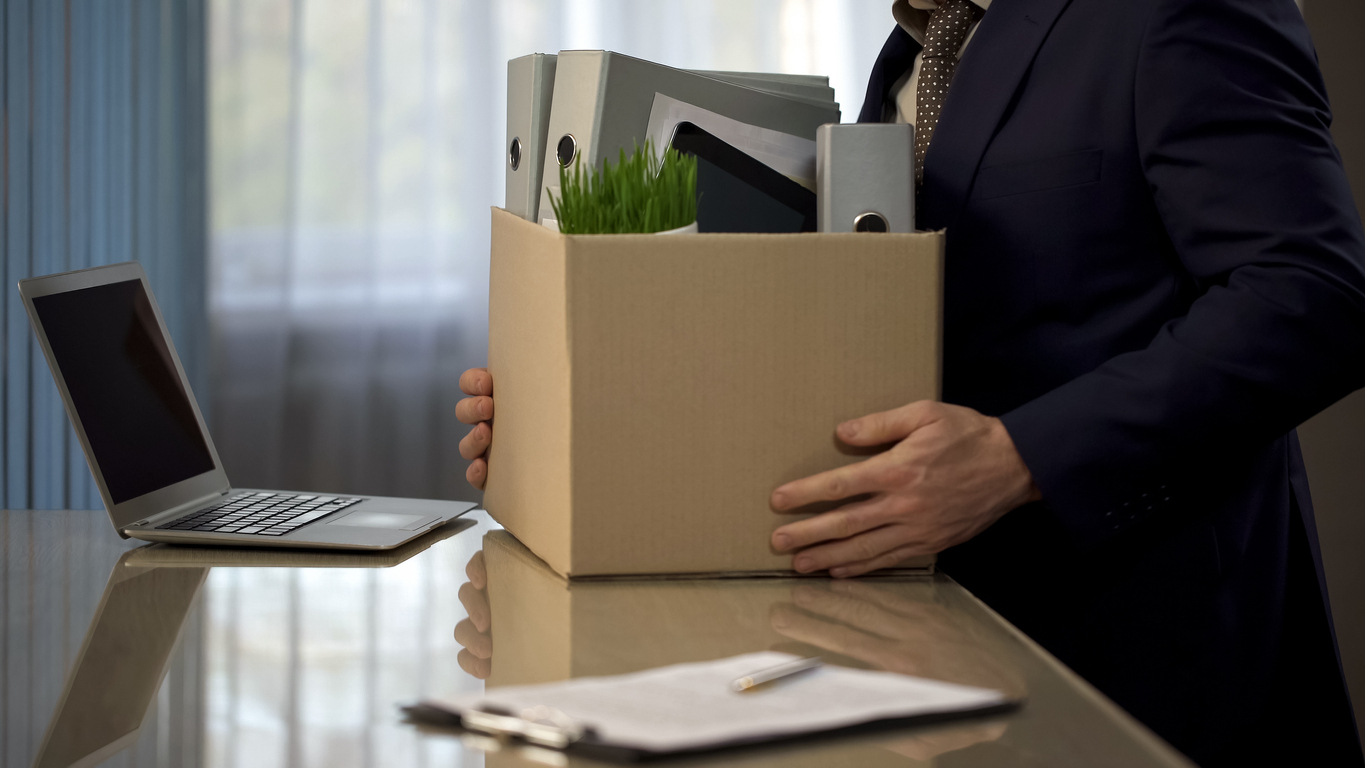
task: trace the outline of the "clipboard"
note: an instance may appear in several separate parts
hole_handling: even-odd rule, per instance
[[[634,762],[734,749],[874,733],[955,720],[1001,714],[1017,710],[1024,702],[998,692],[884,672],[828,667],[767,694],[724,693],[729,687],[710,684],[741,670],[761,668],[794,656],[766,651],[711,662],[676,665],[627,675],[572,680],[560,683],[492,689],[487,698],[468,697],[453,703],[424,702],[400,708],[412,724],[456,729],[494,739],[501,745],[522,745],[571,753],[613,762]],[[660,723],[669,709],[694,711],[696,722],[671,721],[656,738],[641,736],[640,723]],[[647,700],[632,702],[628,698],[655,695],[658,705],[630,727],[628,711],[650,710]],[[577,699],[582,709],[529,703],[538,694],[559,702]],[[593,699],[610,704],[595,710],[599,720],[583,714],[594,712]],[[715,704],[726,695],[732,698],[728,712]],[[705,696],[688,701],[689,687]],[[677,684],[671,691],[645,686]],[[751,719],[744,716],[745,707],[753,707]],[[817,710],[793,715],[800,707]]]

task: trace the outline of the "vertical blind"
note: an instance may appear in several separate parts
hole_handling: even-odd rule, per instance
[[[0,418],[4,507],[14,509],[99,508],[101,501],[14,286],[21,278],[131,260],[142,262],[195,391],[207,392],[207,322],[205,306],[205,269],[207,245],[205,62],[204,0],[0,0],[3,50],[4,155],[3,250],[4,391]]]

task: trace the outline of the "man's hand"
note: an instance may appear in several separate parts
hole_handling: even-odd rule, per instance
[[[852,446],[875,446],[898,441],[893,448],[866,460],[786,484],[773,491],[770,504],[775,511],[798,511],[803,505],[865,495],[869,497],[808,519],[775,530],[771,542],[779,552],[797,551],[793,568],[803,573],[827,569],[838,579],[894,565],[910,557],[934,553],[970,539],[1021,504],[1042,498],[1002,422],[968,408],[923,400],[891,411],[874,414],[840,424],[836,435]]]
[[[458,622],[454,630],[454,638],[463,647],[456,658],[462,669],[478,679],[486,679],[491,673],[492,658],[491,613],[486,591],[487,575],[482,549],[473,556],[465,569],[469,580],[460,587],[458,596],[467,613],[467,618]]]
[[[487,478],[487,463],[485,455],[492,439],[493,395],[493,380],[486,368],[473,368],[464,372],[460,378],[459,384],[462,391],[470,396],[459,401],[456,406],[456,416],[460,421],[475,426],[460,442],[459,446],[462,457],[472,461],[466,471],[467,482],[479,489],[483,489]]]

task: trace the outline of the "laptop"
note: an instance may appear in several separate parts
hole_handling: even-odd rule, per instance
[[[19,281],[19,291],[113,525],[121,537],[159,542],[204,545],[392,549],[478,506],[473,503],[338,494],[236,489],[230,485],[140,263],[129,262]]]

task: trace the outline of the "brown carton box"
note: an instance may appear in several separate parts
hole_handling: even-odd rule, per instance
[[[495,428],[484,504],[492,516],[565,576],[778,572],[790,569],[790,557],[770,550],[769,534],[796,516],[771,512],[769,493],[782,483],[863,458],[837,443],[832,431],[841,420],[940,396],[943,234],[670,235],[564,236],[494,208],[491,255],[489,364],[495,383]]]

